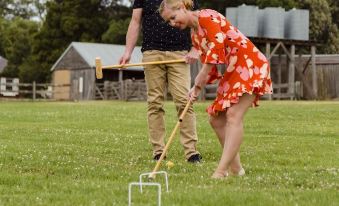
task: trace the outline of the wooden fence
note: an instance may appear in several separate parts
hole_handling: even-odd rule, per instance
[[[15,78],[11,79],[2,77],[0,80],[0,97],[5,98],[16,98],[38,100],[36,99],[53,100],[59,100],[54,97],[62,95],[68,97],[63,100],[79,100],[79,89],[75,86],[79,83],[67,84],[59,84],[61,85],[47,83],[43,84],[34,82],[30,83],[19,83],[19,79]],[[95,87],[91,89],[95,90],[93,99],[102,100],[124,100],[128,101],[133,100],[147,100],[147,95],[146,84],[144,80],[135,80],[130,79],[120,82],[111,82],[107,81],[103,83],[96,83]],[[337,61],[332,62],[324,57],[317,57],[317,83],[318,87],[317,96],[317,100],[339,98],[339,56],[329,56]],[[297,77],[294,85],[295,87],[293,94],[288,92],[288,84],[284,83],[278,84],[274,83],[273,85],[274,95],[263,97],[269,99],[308,99],[307,97],[309,92],[305,87],[305,82],[303,82]],[[202,99],[215,99],[217,84],[216,84],[206,86],[200,97]],[[304,80],[309,83],[312,77],[308,68],[307,63],[303,63],[305,76]],[[171,95],[164,95],[169,99]],[[274,58],[273,60],[273,72],[274,70]],[[287,73],[283,69],[282,73]],[[274,72],[271,73],[274,77]],[[284,64],[282,66],[284,69]]]
[[[147,95],[146,84],[144,80],[136,80],[128,79],[121,82],[114,82],[106,81],[103,83],[98,83],[96,84],[95,93],[95,99],[110,100],[124,100],[128,101],[133,100],[145,100],[147,99]]]
[[[70,84],[57,85],[55,84],[45,83],[45,84],[33,82],[31,83],[19,83],[18,79],[16,78],[1,78],[0,87],[0,97],[4,98],[17,99],[32,99],[33,101],[39,99],[50,100],[54,100],[53,95],[58,93],[56,88],[69,88]]]
[[[317,86],[316,99],[321,100],[330,99],[334,99],[339,98],[339,55],[316,55],[315,61],[316,63],[316,74]],[[311,86],[312,82],[312,75],[310,63],[310,55],[297,56],[296,54],[295,61],[295,65],[300,65],[296,69],[295,89],[295,93],[291,94],[287,93],[284,94],[288,96],[290,95],[298,99],[299,97],[303,99],[313,99]],[[280,81],[283,82],[287,82],[288,74],[288,64],[286,56],[282,55],[281,60],[276,56],[272,57],[271,62],[271,75],[274,83],[273,84],[275,88],[275,92],[279,92],[278,87],[282,85],[281,90],[283,90],[286,85],[282,84],[280,85],[274,84]],[[280,80],[278,81],[279,77],[280,75]]]
[[[321,100],[330,99],[335,99],[339,98],[339,64],[335,65],[319,65],[321,64],[317,65],[317,78],[318,92],[317,90],[318,99],[323,99]],[[309,82],[311,78],[312,78],[309,72],[307,72],[306,77],[306,78]]]
[[[59,84],[61,85],[53,84],[40,84],[34,82],[30,83],[19,83],[18,79],[5,78],[1,78],[0,87],[0,98],[21,99],[29,99],[36,100],[40,99],[49,100],[71,100],[76,101],[80,100],[78,84],[77,82],[73,82],[73,84]],[[129,79],[121,82],[114,82],[106,81],[103,83],[96,83],[95,90],[95,95],[92,99],[101,100],[124,100],[128,101],[137,100],[147,100],[147,95],[146,84],[144,80],[135,80]],[[62,95],[62,99],[58,98]]]

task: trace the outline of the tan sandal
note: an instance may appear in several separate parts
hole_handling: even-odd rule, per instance
[[[230,170],[229,173],[231,176],[240,176],[238,177],[243,176],[246,174],[246,173],[244,169],[245,168],[241,168],[238,172],[234,172]]]
[[[213,179],[223,179],[227,177],[228,176],[228,172],[217,172],[215,171],[211,177]]]

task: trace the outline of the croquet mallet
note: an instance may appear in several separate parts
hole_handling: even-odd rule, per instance
[[[189,99],[185,107],[180,116],[178,121],[175,126],[169,138],[159,159],[156,164],[155,168],[153,169],[152,173],[149,174],[148,178],[151,179],[155,179],[155,172],[157,172],[160,167],[162,161],[166,155],[167,151],[175,136],[176,132],[179,127],[181,122],[182,122],[185,115],[188,110],[191,103],[191,102]]]
[[[151,65],[162,64],[181,63],[185,62],[185,60],[183,59],[172,60],[160,61],[146,62],[129,64],[111,65],[104,66],[103,67],[100,56],[95,59],[96,71],[96,77],[97,79],[101,79],[103,78],[103,74],[102,70],[105,69],[124,69],[130,67],[140,66]]]

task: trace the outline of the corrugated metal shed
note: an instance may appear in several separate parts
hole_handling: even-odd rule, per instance
[[[52,67],[50,71],[60,68],[64,69],[64,65],[62,64],[62,60],[69,51],[73,49],[83,58],[88,67],[95,67],[95,58],[100,57],[103,65],[107,65],[118,64],[120,58],[123,54],[125,47],[124,45],[105,44],[97,43],[72,42]],[[138,63],[142,61],[141,47],[135,47],[135,48],[130,61],[132,63]],[[129,68],[126,70],[144,70],[140,67],[136,67],[134,68]],[[82,64],[81,67],[85,67]]]
[[[95,98],[96,86],[106,81],[122,81],[128,79],[143,79],[144,77],[143,68],[139,67],[129,68],[122,70],[111,69],[113,70],[106,69],[103,71],[104,75],[104,79],[98,80],[95,77],[95,58],[100,57],[103,65],[111,65],[118,64],[120,58],[123,54],[125,47],[124,45],[119,45],[95,43],[72,42],[51,68],[52,73],[52,81],[55,86],[55,90],[53,98],[67,100],[71,99],[84,100],[89,100]],[[138,63],[142,61],[142,55],[140,47],[135,47],[130,63]]]
[[[4,68],[7,66],[7,62],[8,62],[6,59],[1,56],[0,57],[0,73],[3,72]]]

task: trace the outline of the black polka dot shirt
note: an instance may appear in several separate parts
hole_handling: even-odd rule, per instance
[[[133,9],[139,8],[143,8],[142,19],[142,30],[143,34],[142,51],[152,50],[169,51],[177,51],[190,50],[191,44],[190,32],[189,28],[185,30],[180,30],[171,26],[163,20],[157,11],[162,1],[163,0],[135,0],[133,5]],[[198,9],[198,4],[197,0],[193,0],[194,4],[194,10]]]

